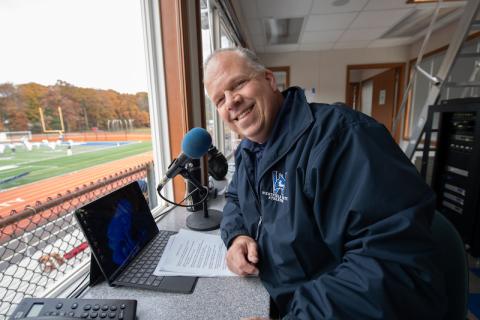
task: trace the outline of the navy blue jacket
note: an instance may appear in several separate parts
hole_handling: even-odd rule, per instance
[[[345,107],[322,104],[308,104],[301,89],[291,88],[283,93],[285,98],[255,174],[255,159],[252,153],[253,143],[247,140],[242,141],[235,154],[236,170],[229,187],[221,228],[222,239],[228,247],[237,235],[248,235],[257,240],[260,260],[258,265],[262,282],[277,305],[282,317],[297,319],[441,319],[446,309],[446,303],[442,276],[431,261],[434,249],[429,228],[434,211],[434,195],[383,126],[367,116]]]

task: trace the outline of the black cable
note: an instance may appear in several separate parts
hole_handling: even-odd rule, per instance
[[[172,204],[176,206],[185,207],[194,207],[201,204],[207,199],[208,195],[208,188],[206,187],[202,187],[206,192],[205,191],[205,196],[199,201],[196,203],[187,205],[183,205],[182,203],[195,192],[198,190],[200,192],[198,187],[191,192],[182,200],[178,203],[171,201],[167,199],[161,194],[161,190],[163,189],[163,185],[162,188],[157,189],[158,194],[162,199],[168,203]]]
[[[160,213],[155,217],[155,221],[158,222],[164,218],[169,212],[176,208],[176,204],[175,206],[171,206],[166,208],[165,210]]]
[[[78,298],[85,290],[88,286],[88,284],[81,290],[78,293],[76,292],[85,281],[88,277],[90,274],[90,272],[86,272],[86,273],[85,277],[81,280],[77,286],[67,297],[68,298]]]
[[[185,197],[184,199],[179,202],[181,203],[176,203],[167,199],[161,194],[161,190],[163,189],[164,185],[160,184],[157,188],[157,192],[160,197],[165,201],[176,206],[185,207],[187,208],[194,207],[203,203],[207,200],[209,193],[209,188],[201,185],[189,172],[188,170],[183,170],[180,174],[188,181],[193,184],[196,188]],[[205,192],[205,194],[203,198],[196,203],[185,205],[182,204],[185,200],[195,192],[197,191],[200,192],[200,188],[202,188]]]

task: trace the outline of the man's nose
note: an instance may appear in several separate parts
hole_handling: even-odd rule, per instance
[[[226,91],[228,92],[225,92],[225,95],[227,107],[229,109],[238,105],[241,101],[241,96],[238,94],[234,93],[230,91]]]

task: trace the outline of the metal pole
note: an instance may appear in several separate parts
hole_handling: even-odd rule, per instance
[[[158,202],[156,189],[155,178],[154,163],[152,162],[147,165],[147,176],[148,194],[149,204],[150,208],[154,208],[157,206]]]

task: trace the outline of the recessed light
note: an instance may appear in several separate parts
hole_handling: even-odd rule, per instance
[[[347,4],[351,1],[349,0],[334,0],[332,3],[333,6],[337,6],[337,7],[346,5]]]
[[[412,4],[429,3],[438,2],[438,0],[407,0],[406,3],[408,4]],[[462,0],[443,0],[446,1],[450,2],[459,1],[464,1]]]
[[[276,19],[270,18],[264,20],[267,42],[267,43],[271,45],[280,44],[291,44],[298,43],[298,41],[304,18],[300,17],[301,18],[292,18]]]

